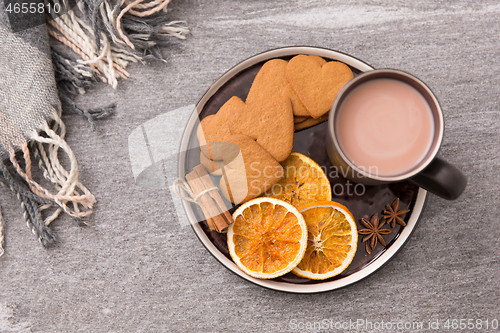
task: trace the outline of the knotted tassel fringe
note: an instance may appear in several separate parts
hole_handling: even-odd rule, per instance
[[[10,153],[11,168],[0,162],[1,184],[6,186],[16,193],[24,213],[24,217],[28,226],[43,245],[47,247],[54,243],[55,238],[48,225],[57,218],[61,212],[65,212],[79,222],[87,223],[84,219],[92,213],[92,208],[96,201],[90,191],[78,181],[78,165],[75,157],[71,149],[64,139],[65,133],[65,127],[58,115],[53,114],[53,125],[44,124],[39,133],[32,133],[30,142],[23,145],[20,150],[22,157],[12,149]],[[42,173],[44,178],[53,184],[56,192],[49,190],[34,179],[32,172],[32,154],[38,162],[38,166]],[[70,165],[68,171],[62,164],[59,157],[61,152],[67,155]],[[0,253],[3,253],[3,228],[0,226]]]

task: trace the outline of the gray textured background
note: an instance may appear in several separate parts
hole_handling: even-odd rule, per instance
[[[500,319],[499,205],[500,170],[500,6],[496,0],[482,1],[475,4],[465,0],[442,4],[437,1],[328,1],[246,1],[179,0],[171,2],[171,19],[185,19],[192,33],[185,42],[175,42],[162,51],[168,62],[129,66],[132,78],[121,83],[116,91],[101,83],[78,101],[87,106],[99,106],[114,101],[118,105],[116,115],[100,122],[95,133],[84,119],[74,116],[64,118],[68,128],[67,139],[79,160],[81,180],[99,200],[90,227],[82,228],[65,216],[53,224],[60,243],[50,250],[44,250],[25,226],[17,200],[8,192],[0,192],[6,229],[6,253],[0,260],[0,332],[157,332],[290,331],[290,320],[304,323],[330,319],[337,321],[364,319],[372,321],[423,321],[439,320],[442,325],[446,319]],[[440,156],[462,168],[469,178],[469,185],[461,199],[451,202],[432,196],[410,241],[385,267],[367,279],[341,290],[311,295],[297,295],[271,291],[254,285],[228,271],[209,254],[189,227],[181,227],[172,220],[172,210],[163,190],[146,190],[135,185],[128,156],[127,137],[134,128],[157,115],[196,102],[215,79],[235,64],[256,53],[279,46],[310,45],[340,50],[366,61],[375,67],[391,67],[411,72],[429,84],[439,99],[444,111],[446,131]]]

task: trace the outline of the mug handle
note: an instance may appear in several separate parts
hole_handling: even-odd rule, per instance
[[[432,193],[448,200],[455,200],[462,194],[465,189],[467,183],[467,179],[463,173],[458,168],[442,159],[436,157],[424,170],[409,179],[410,181]]]

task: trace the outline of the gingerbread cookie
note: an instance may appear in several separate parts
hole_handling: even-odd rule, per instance
[[[210,119],[205,127],[202,123],[203,132],[205,137],[206,145],[200,147],[203,154],[208,158],[213,159],[215,158],[211,158],[211,144],[214,142],[223,142],[225,138],[232,134],[228,127],[228,120],[233,113],[238,109],[246,105],[239,97],[233,96],[221,107],[214,117]]]
[[[247,103],[244,107],[238,109],[229,119],[229,129],[232,134],[243,134],[249,136],[257,142],[279,162],[284,161],[292,151],[294,134],[294,127],[292,107],[289,99],[285,98],[275,98],[260,100],[251,103]]]
[[[226,138],[227,143],[231,143],[220,157],[228,163],[220,180],[219,187],[224,197],[235,204],[242,203],[259,196],[270,188],[279,181],[283,177],[284,171],[282,167],[270,154],[251,138],[245,135],[237,134]]]
[[[294,90],[309,113],[315,119],[317,119],[329,111],[335,98],[340,90],[353,76],[351,69],[343,63],[334,61],[323,64],[315,57],[304,55],[299,55],[292,58],[287,65],[287,76]]]
[[[288,63],[286,60],[278,59],[273,59],[266,62],[259,71],[254,79],[246,99],[246,103],[250,103],[258,100],[278,97],[282,96],[283,89],[289,84],[286,73],[286,68]]]

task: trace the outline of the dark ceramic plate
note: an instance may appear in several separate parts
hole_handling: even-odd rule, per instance
[[[231,259],[228,252],[226,235],[210,231],[198,206],[187,202],[183,202],[184,208],[196,234],[209,251],[226,267],[243,278],[261,286],[276,290],[299,293],[309,293],[333,290],[352,284],[368,276],[384,265],[405,243],[410,236],[422,211],[426,196],[426,191],[408,182],[393,183],[388,185],[357,187],[335,172],[327,155],[325,144],[328,122],[323,123],[295,133],[294,150],[309,156],[329,172],[327,172],[332,186],[333,200],[345,205],[353,214],[360,228],[359,222],[361,218],[367,218],[376,213],[381,214],[385,206],[400,197],[400,209],[410,208],[411,212],[405,215],[406,227],[401,227],[397,224],[390,234],[384,236],[386,247],[378,244],[370,255],[366,253],[364,243],[359,240],[357,253],[349,267],[341,275],[322,281],[316,281],[298,277],[290,273],[278,278],[270,280],[255,279],[247,275],[238,268]],[[315,54],[329,60],[341,61],[350,66],[355,75],[373,69],[370,65],[348,55],[331,50],[313,47],[288,47],[269,51],[254,56],[233,67],[213,84],[201,99],[189,121],[182,139],[179,160],[179,176],[183,176],[199,163],[199,146],[196,136],[196,128],[199,121],[208,115],[215,114],[222,105],[233,95],[245,100],[253,79],[264,62],[270,59],[277,58],[288,60],[296,54]],[[214,183],[218,184],[218,179],[214,178]]]

